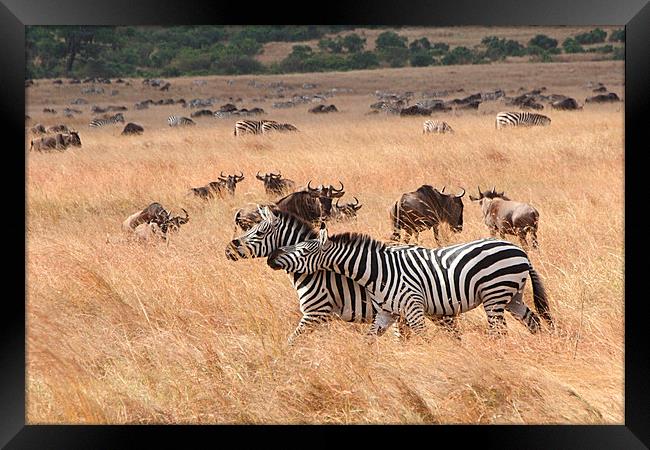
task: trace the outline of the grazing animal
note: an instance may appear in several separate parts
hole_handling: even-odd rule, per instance
[[[133,229],[133,232],[138,239],[145,241],[151,241],[155,239],[160,239],[167,241],[169,237],[169,233],[178,231],[182,225],[189,221],[189,216],[186,210],[182,209],[185,214],[185,217],[177,216],[168,219],[161,224],[154,221],[142,223],[137,226]]]
[[[332,207],[331,215],[332,219],[336,221],[344,221],[355,220],[357,216],[357,211],[364,205],[361,205],[356,197],[352,197],[355,199],[355,203],[347,203],[339,206],[339,198],[336,202]]]
[[[258,171],[255,177],[259,180],[263,181],[265,189],[267,195],[284,195],[288,192],[292,191],[295,186],[295,182],[290,179],[282,178],[281,173],[276,174],[272,173],[265,174],[261,177]]]
[[[575,99],[571,98],[563,98],[565,99],[558,100],[552,103],[551,104],[551,108],[559,110],[578,110],[582,108]]]
[[[142,210],[131,215],[123,223],[121,228],[125,231],[133,231],[138,226],[142,224],[155,223],[160,226],[171,218],[170,212],[164,209],[160,203],[154,202]]]
[[[271,131],[278,131],[282,132],[287,131],[299,131],[294,125],[286,123],[284,124],[280,124],[274,121],[262,121],[262,132],[263,134],[267,133]]]
[[[404,242],[408,243],[412,234],[418,239],[420,231],[432,229],[437,243],[439,243],[438,227],[441,222],[446,222],[451,228],[453,232],[461,232],[463,225],[463,205],[462,198],[465,194],[465,190],[456,195],[444,193],[444,186],[441,192],[429,185],[422,185],[416,191],[404,193],[399,200],[395,202],[390,211],[390,215],[393,226],[393,233],[390,240],[400,241],[400,233],[403,228],[406,234]]]
[[[145,129],[141,126],[137,124],[130,122],[125,126],[125,127],[121,134],[124,135],[139,135],[143,133]]]
[[[234,136],[239,136],[243,134],[263,134],[262,127],[262,121],[250,120],[242,120],[236,122],[234,128]]]
[[[266,203],[264,204],[250,204],[238,209],[235,213],[234,220],[236,232],[238,226],[243,231],[247,231],[262,220],[262,216],[259,208],[266,207],[275,213],[279,211],[275,203]]]
[[[57,125],[49,127],[46,129],[46,133],[69,133],[70,131],[69,129],[66,125],[62,124],[61,125]]]
[[[617,102],[621,101],[617,94],[613,93],[609,93],[607,94],[601,94],[591,97],[586,98],[584,102],[591,103],[599,103],[613,102]]]
[[[298,295],[302,317],[298,325],[289,338],[289,343],[293,343],[298,336],[318,324],[336,318],[348,322],[371,323],[375,316],[371,293],[351,279],[330,271],[319,271],[312,274],[304,274],[297,272],[290,274],[291,281]],[[262,219],[243,234],[229,243],[225,248],[226,257],[231,260],[266,257],[278,248],[315,238],[317,234],[310,223],[291,213],[284,211],[273,211],[268,207],[260,207],[259,212]]]
[[[45,151],[57,149],[60,150],[64,150],[71,146],[77,147],[81,146],[81,141],[77,132],[72,129],[69,134],[63,134],[59,133],[54,136],[48,136],[30,141],[30,150],[41,151]]]
[[[442,121],[434,121],[428,120],[423,123],[423,134],[428,133],[454,133],[454,130],[446,122]]]
[[[342,197],[345,193],[343,184],[339,181],[341,188],[337,189],[330,185],[327,187],[321,185],[316,188],[311,188],[310,181],[305,190],[294,192],[284,197],[276,202],[279,209],[290,212],[309,222],[316,223],[322,220],[328,220],[331,215],[333,199]]]
[[[533,249],[538,247],[537,234],[539,218],[539,214],[537,210],[529,204],[520,202],[512,201],[504,195],[504,192],[497,193],[494,186],[491,191],[482,192],[478,186],[479,197],[470,196],[470,200],[479,202],[484,219],[484,222],[488,227],[493,237],[498,232],[502,239],[508,234],[518,236],[522,246],[527,247],[527,234],[531,235]]]
[[[186,117],[173,115],[168,116],[168,124],[170,127],[183,126],[188,126],[195,125],[195,122],[191,119]]]
[[[236,184],[245,179],[242,172],[238,175],[224,175],[222,171],[217,181],[211,182],[206,186],[195,188],[190,188],[190,192],[206,200],[213,198],[215,196],[224,197],[226,190],[230,195],[234,196],[235,192]]]
[[[497,114],[495,123],[496,129],[501,129],[508,126],[546,126],[551,123],[551,119],[546,116],[537,113],[521,112],[501,112]]]
[[[41,124],[37,124],[30,128],[30,132],[33,134],[41,135],[47,133],[46,128]]]
[[[57,111],[51,108],[44,108],[43,111],[45,113],[53,114],[57,114]]]
[[[404,318],[408,326],[417,334],[425,330],[424,316],[455,316],[473,309],[482,304],[491,330],[506,333],[504,313],[506,309],[526,325],[532,334],[540,330],[540,318],[523,303],[523,292],[528,274],[532,280],[534,301],[537,311],[549,325],[553,325],[545,290],[527,255],[522,249],[507,241],[491,239],[483,239],[456,245],[434,249],[410,245],[387,245],[364,234],[344,233],[328,237],[326,226],[322,223],[319,237],[276,249],[268,256],[267,265],[276,270],[283,269],[290,273],[313,274],[324,271],[332,271],[354,280],[373,294],[373,301],[379,310],[369,332],[379,335],[397,318]]]
[[[210,110],[206,109],[202,109],[191,113],[191,117],[196,117],[213,116],[214,113]]]
[[[120,123],[124,123],[125,121],[124,117],[122,113],[118,113],[108,118],[101,118],[92,120],[89,125],[91,127],[102,127],[108,125]]]

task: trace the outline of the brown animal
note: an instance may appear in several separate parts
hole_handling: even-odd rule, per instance
[[[327,220],[331,217],[332,205],[332,200],[343,196],[345,192],[343,184],[339,181],[341,188],[337,189],[330,185],[327,187],[321,185],[316,188],[311,188],[310,181],[305,189],[290,194],[282,198],[276,202],[278,209],[291,213],[305,220],[313,223],[317,223],[322,220]]]
[[[282,178],[281,173],[276,174],[272,173],[265,174],[261,177],[258,170],[256,177],[257,179],[263,181],[265,189],[267,195],[284,195],[289,192],[293,190],[295,186],[295,182],[290,179]]]
[[[357,211],[364,205],[361,205],[356,197],[352,197],[355,199],[355,203],[347,203],[339,206],[339,198],[333,206],[331,216],[333,220],[338,221],[344,221],[355,220],[357,216]]]
[[[49,127],[46,130],[47,133],[69,133],[70,131],[66,125],[62,124],[61,125],[57,125]]]
[[[412,234],[418,239],[420,231],[432,229],[437,243],[439,244],[438,227],[441,222],[448,223],[453,232],[461,232],[463,225],[463,205],[462,198],[465,193],[464,188],[460,194],[444,194],[444,186],[441,192],[429,185],[422,185],[415,191],[403,194],[390,210],[390,215],[394,230],[390,240],[400,241],[400,233],[403,228],[406,234],[404,242],[408,243]]]
[[[142,224],[155,223],[160,226],[171,219],[170,212],[164,209],[160,203],[154,202],[142,210],[131,215],[122,223],[122,229],[126,231],[133,231],[137,227]]]
[[[226,191],[234,197],[236,185],[245,178],[242,172],[238,175],[224,175],[222,171],[217,181],[211,182],[206,186],[195,188],[190,188],[190,191],[195,195],[207,200],[215,196],[223,197]]]
[[[41,124],[40,123],[35,125],[30,129],[30,132],[33,134],[41,135],[46,133],[47,132],[45,127]]]
[[[54,149],[64,150],[71,146],[81,146],[81,142],[77,132],[71,130],[69,135],[59,133],[54,136],[48,136],[34,140],[31,140],[30,145],[30,150],[41,151],[56,150]]]
[[[245,231],[246,231],[263,219],[259,211],[260,208],[265,206],[275,213],[279,210],[276,204],[272,203],[265,203],[261,204],[249,204],[237,210],[234,217],[235,227],[235,233],[238,227]]]
[[[145,129],[141,126],[137,124],[130,122],[125,126],[125,127],[121,134],[124,135],[139,135],[143,133]]]
[[[512,201],[504,195],[504,192],[497,193],[494,186],[491,191],[482,192],[478,186],[479,197],[470,196],[470,200],[479,202],[482,212],[484,218],[484,222],[488,227],[493,237],[498,232],[502,239],[507,234],[518,236],[522,246],[528,247],[527,234],[531,235],[533,249],[538,247],[537,234],[539,218],[539,214],[537,210],[529,204],[520,202]]]

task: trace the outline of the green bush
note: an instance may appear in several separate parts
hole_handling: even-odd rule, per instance
[[[599,28],[594,29],[589,32],[580,34],[575,37],[576,41],[580,44],[586,45],[591,44],[600,43],[604,42],[607,35],[605,31]]]
[[[614,31],[613,31],[609,38],[610,43],[611,42],[624,42],[625,40],[625,29],[619,29]]]
[[[384,48],[378,52],[380,59],[387,62],[392,67],[403,67],[407,64],[409,57],[409,52],[406,47],[402,48],[398,47],[387,47],[389,48]]]
[[[350,53],[355,53],[362,52],[364,48],[366,43],[366,39],[360,37],[357,33],[353,33],[346,35],[343,39],[343,47]]]
[[[595,53],[610,53],[614,51],[614,49],[612,45],[608,44],[607,45],[598,47],[594,47],[589,49],[588,52]]]
[[[409,44],[409,48],[411,52],[416,52],[422,50],[430,50],[431,48],[431,44],[427,38],[423,37],[421,38],[413,41]]]
[[[617,60],[624,60],[625,58],[625,48],[623,47],[615,47],[614,50],[612,57],[612,59]]]
[[[441,56],[445,54],[449,51],[449,45],[443,42],[438,42],[433,44],[432,49],[432,53],[436,56]]]
[[[487,59],[493,60],[504,59],[508,56],[521,56],[524,52],[524,47],[519,42],[512,40],[507,40],[504,38],[499,38],[495,36],[488,36],[482,39],[481,43],[487,47],[487,49],[484,55]]]
[[[419,67],[428,66],[433,64],[434,60],[433,56],[430,51],[422,49],[415,51],[411,52],[410,60],[410,65],[415,67]]]
[[[567,53],[581,53],[585,52],[584,48],[577,42],[575,38],[568,37],[563,43],[562,46],[566,54]]]
[[[475,56],[473,52],[469,48],[462,46],[460,46],[455,48],[444,56],[441,61],[443,65],[470,64],[474,62]]]
[[[408,40],[406,37],[398,35],[398,34],[392,31],[387,31],[378,35],[378,36],[375,42],[376,48],[379,52],[385,50],[392,48],[402,48],[406,49],[406,44]]]
[[[549,50],[557,47],[558,41],[545,35],[539,34],[530,40],[527,47],[538,47],[545,50]]]
[[[375,68],[379,66],[379,60],[376,54],[369,51],[354,53],[349,56],[348,62],[349,68],[353,70],[370,69]]]

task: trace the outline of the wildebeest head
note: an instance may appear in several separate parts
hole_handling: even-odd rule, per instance
[[[310,184],[311,180],[308,184],[307,190],[311,196],[319,199],[321,205],[323,218],[327,218],[330,217],[332,209],[332,203],[333,199],[342,197],[345,193],[343,183],[339,180],[341,186],[338,190],[331,185],[326,187],[320,184],[317,188],[312,188]]]
[[[231,195],[235,195],[235,190],[237,183],[245,179],[242,172],[240,172],[240,175],[224,175],[222,170],[220,176],[218,179],[228,190]]]
[[[442,189],[439,193],[441,197],[441,204],[442,208],[441,215],[442,220],[447,221],[453,232],[461,232],[463,227],[463,210],[464,206],[462,200],[465,193],[464,189],[458,194],[444,194],[445,186]]]
[[[257,172],[256,177],[259,180],[263,181],[265,189],[267,194],[272,195],[281,195],[290,190],[295,186],[294,180],[283,179],[280,172],[276,174],[271,172],[261,176],[259,172]]]
[[[483,192],[480,190],[480,186],[477,186],[479,196],[475,197],[470,194],[469,198],[472,201],[477,201],[482,204],[482,199],[489,199],[500,198],[509,201],[510,199],[504,195],[504,191],[500,192],[500,193],[496,191],[496,187],[495,186],[490,190]]]
[[[70,145],[78,147],[82,146],[81,141],[78,132],[74,131],[75,130],[70,130],[69,134],[66,136],[64,136],[64,141],[66,145],[66,146]]]
[[[339,198],[337,198],[334,209],[335,213],[334,215],[338,220],[353,219],[357,217],[357,212],[362,206],[357,198],[358,197],[352,197],[355,199],[355,203],[347,203],[339,206]]]
[[[181,225],[186,224],[189,220],[189,215],[185,209],[181,208],[185,215],[185,217],[178,216],[172,217],[170,212],[167,212],[167,219],[163,221],[160,225],[161,231],[166,234],[168,231],[173,232],[179,230]]]

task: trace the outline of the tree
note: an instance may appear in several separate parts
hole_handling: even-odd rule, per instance
[[[387,31],[380,34],[377,38],[375,43],[376,45],[376,49],[380,51],[392,48],[402,48],[406,49],[407,38],[399,35],[392,31]]]
[[[582,53],[585,51],[583,47],[577,42],[575,38],[568,37],[563,43],[562,46],[566,54],[567,53]]]
[[[605,31],[599,28],[594,29],[589,32],[580,34],[575,37],[575,40],[579,43],[584,45],[587,44],[601,43],[605,41],[607,34]]]
[[[538,47],[544,50],[549,50],[557,47],[558,41],[543,34],[539,34],[530,40],[528,44],[529,47]]]
[[[411,52],[415,52],[419,50],[430,50],[431,48],[431,44],[427,38],[426,37],[422,37],[422,38],[414,40],[409,44],[409,48]]]
[[[416,51],[411,52],[410,62],[411,66],[418,67],[428,66],[433,64],[434,60],[433,56],[429,50],[421,49]]]
[[[613,31],[609,38],[610,43],[611,42],[616,42],[614,41],[624,42],[625,40],[625,29],[619,29],[614,31]]]
[[[343,47],[350,53],[357,53],[363,51],[366,42],[366,38],[361,38],[357,33],[351,33],[353,34],[346,35],[343,39]]]

